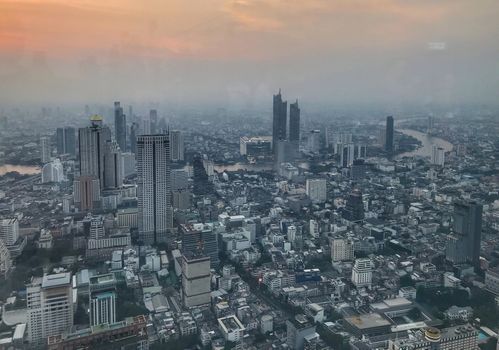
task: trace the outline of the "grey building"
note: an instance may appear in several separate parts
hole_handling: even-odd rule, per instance
[[[273,96],[273,124],[272,137],[274,152],[276,149],[276,145],[278,141],[282,140],[286,140],[287,136],[287,102],[282,100],[281,92],[280,89],[278,94]]]
[[[121,106],[119,101],[114,102],[114,111],[115,133],[115,138],[120,148],[124,153],[126,150],[126,117]]]
[[[302,314],[297,314],[294,319],[288,319],[286,322],[287,335],[287,339],[286,343],[291,349],[295,349],[300,350],[304,348],[305,338],[308,336],[315,334],[316,330],[315,325],[309,321],[309,320],[306,316]]]
[[[56,133],[56,146],[58,155],[65,154],[69,154],[75,157],[76,153],[76,133],[75,128],[71,127],[67,127],[63,128],[57,128]]]
[[[385,151],[390,154],[393,153],[394,149],[394,120],[392,116],[388,116],[386,119],[386,126]]]
[[[212,268],[217,268],[219,263],[218,248],[218,241],[217,234],[213,229],[213,225],[200,223],[198,224],[185,224],[181,225],[182,253],[186,255],[201,255],[210,257],[210,263]]]

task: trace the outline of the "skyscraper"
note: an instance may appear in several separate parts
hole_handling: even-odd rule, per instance
[[[72,127],[65,127],[63,128],[57,128],[56,133],[56,140],[57,152],[60,156],[60,154],[68,154],[72,156],[76,156],[76,130]]]
[[[453,223],[453,233],[449,238],[446,245],[446,254],[447,260],[457,264],[465,262],[471,263],[474,267],[476,271],[480,271],[480,253],[483,205],[471,201],[469,202],[457,202],[454,204]]]
[[[135,122],[133,122],[131,127],[130,130],[130,149],[131,153],[135,154],[136,152],[136,147],[137,137],[139,134],[140,133],[139,128],[139,124]]]
[[[184,255],[191,256],[197,255],[210,257],[211,268],[216,268],[219,263],[217,232],[213,230],[213,225],[211,224],[195,223],[197,224],[187,224],[181,225],[182,252]]]
[[[114,102],[115,132],[115,138],[120,148],[124,153],[126,150],[126,117],[121,106],[119,101]]]
[[[170,131],[171,153],[171,157],[172,161],[183,161],[184,159],[184,138],[182,132],[178,130],[172,130]]]
[[[137,138],[137,166],[138,178],[137,182],[139,235],[144,244],[151,244],[161,242],[168,242],[173,238],[169,236],[173,225],[171,198],[170,152],[170,146],[169,137],[166,133],[162,135],[142,135]]]
[[[364,210],[363,197],[361,191],[355,188],[349,195],[347,199],[345,209],[343,213],[344,218],[350,221],[359,221],[364,219]]]
[[[119,145],[114,141],[107,141],[105,146],[104,155],[104,189],[114,189],[122,187],[124,174],[123,173],[123,162],[122,155]]]
[[[280,89],[278,94],[273,96],[273,130],[272,137],[274,153],[277,148],[276,146],[278,141],[282,140],[286,140],[287,136],[287,102],[282,100],[281,92]]]
[[[370,287],[372,283],[372,275],[373,267],[372,261],[368,258],[362,258],[360,259],[356,259],[352,271],[352,275],[351,280],[353,284],[357,287],[363,287],[365,286]]]
[[[298,155],[300,139],[300,110],[297,99],[295,103],[290,104],[290,110],[289,133],[289,139],[293,146],[295,152],[295,156]]]
[[[182,255],[182,299],[185,307],[189,308],[210,303],[211,286],[210,283],[211,278],[210,265],[210,258],[208,257],[188,256]]]
[[[40,140],[40,150],[41,160],[43,164],[50,162],[51,156],[51,150],[50,139],[47,137],[41,137]]]
[[[92,176],[99,179],[101,188],[104,188],[104,159],[106,143],[111,140],[111,132],[109,128],[102,124],[102,117],[97,115],[91,116],[91,126],[79,129],[79,156],[80,176]]]
[[[388,116],[386,120],[386,126],[385,147],[385,151],[390,154],[393,153],[394,149],[394,120],[392,116]]]
[[[149,133],[152,134],[156,134],[160,132],[158,129],[158,119],[157,110],[155,109],[151,109],[150,112],[149,117],[150,125],[150,129]]]
[[[106,274],[91,277],[89,281],[89,295],[90,317],[90,325],[95,326],[105,324],[112,324],[116,322],[116,280],[113,274]]]
[[[47,337],[60,334],[70,329],[73,325],[73,291],[70,273],[60,273],[58,274],[46,275],[42,278],[38,277],[33,277],[32,282],[26,287],[27,299],[27,327],[28,339],[30,343],[37,344],[46,345]]]

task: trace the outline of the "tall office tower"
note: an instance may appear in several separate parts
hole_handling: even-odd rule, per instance
[[[122,154],[121,150],[116,141],[107,141],[105,145],[104,154],[104,189],[114,189],[121,188],[123,184],[123,163]]]
[[[327,183],[326,179],[306,179],[306,193],[307,195],[313,203],[322,203],[326,201],[327,197]]]
[[[149,133],[154,135],[160,132],[158,129],[158,119],[157,110],[155,109],[151,109],[149,115],[150,129]]]
[[[95,326],[105,324],[112,324],[116,322],[116,280],[113,273],[101,275],[91,277],[89,281],[89,295],[90,317],[90,326]]]
[[[12,268],[12,259],[10,253],[5,243],[1,238],[0,241],[0,277],[5,278],[8,276]]]
[[[428,116],[428,123],[427,130],[427,134],[431,135],[433,131],[434,124],[434,120],[432,116]]]
[[[352,142],[348,144],[338,144],[337,147],[339,151],[340,149],[340,157],[339,161],[341,167],[348,167],[352,165],[355,158],[355,146]]]
[[[446,245],[446,259],[456,264],[467,262],[472,264],[477,272],[480,270],[480,248],[481,242],[482,216],[483,206],[475,202],[472,201],[468,202],[457,202],[454,204],[453,223],[453,233],[449,238]]]
[[[103,120],[101,116],[95,115],[91,117],[91,125],[87,127],[79,129],[79,156],[80,176],[94,177],[100,180],[100,188],[104,188],[104,158],[106,143],[111,140],[111,132],[109,128],[102,124]]]
[[[287,136],[287,102],[282,100],[281,91],[279,88],[279,93],[273,96],[273,123],[272,140],[274,153],[276,153],[277,148],[276,146],[278,141],[282,140],[286,140]]]
[[[182,298],[184,306],[188,308],[208,304],[210,303],[211,288],[210,257],[204,257],[188,256],[182,255]]]
[[[139,128],[139,124],[135,122],[133,123],[132,124],[130,130],[130,149],[131,153],[136,154],[136,147],[137,137],[140,133]]]
[[[385,151],[390,154],[393,153],[394,149],[394,120],[392,116],[388,116],[386,119],[386,125],[385,146]]]
[[[47,137],[41,137],[40,140],[40,150],[41,160],[43,164],[50,162],[51,158],[51,150],[50,139]]]
[[[171,130],[170,132],[171,154],[171,160],[174,161],[183,161],[184,159],[184,137],[182,132],[178,130]]]
[[[172,171],[172,191],[173,207],[177,209],[186,209],[190,208],[191,204],[191,192],[188,185],[188,175],[186,170],[180,169],[176,169]]]
[[[319,152],[321,147],[321,143],[320,140],[321,138],[320,133],[321,135],[320,130],[311,130],[309,134],[308,135],[308,150],[311,152]]]
[[[63,333],[70,329],[73,325],[73,291],[70,273],[60,273],[58,274],[46,275],[42,278],[38,277],[34,277],[26,289],[27,297],[27,325],[28,341],[33,344],[37,344],[46,345],[47,337]]]
[[[445,163],[445,150],[442,148],[435,145],[432,146],[432,151],[430,159],[431,164],[443,167]]]
[[[364,208],[363,197],[361,191],[355,188],[349,195],[347,199],[345,209],[343,213],[344,218],[350,221],[359,221],[364,219]]]
[[[213,228],[213,224],[207,224],[198,223],[194,224],[187,224],[181,225],[182,253],[187,256],[192,256],[197,255],[210,257],[210,263],[212,268],[218,267],[219,262],[217,233]]]
[[[123,112],[123,108],[120,106],[120,102],[116,101],[118,102],[114,102],[114,111],[115,133],[115,138],[121,150],[124,152],[127,150],[126,145],[126,117]]]
[[[82,211],[90,211],[100,207],[100,203],[101,199],[100,194],[100,182],[98,178],[91,176],[80,176],[75,179],[73,183],[73,197],[75,205]]]
[[[331,240],[331,256],[332,262],[351,261],[354,259],[354,244],[353,240],[346,238],[336,238]]]
[[[372,269],[373,271],[372,261],[368,258],[362,258],[360,259],[356,259],[352,271],[352,275],[351,280],[353,284],[357,287],[363,287],[365,286],[370,287],[372,283]]]
[[[357,144],[355,155],[355,159],[357,159],[362,158],[362,159],[366,158],[367,154],[367,147],[368,146],[359,144],[358,146]]]
[[[289,139],[292,144],[296,152],[298,152],[300,140],[300,110],[297,99],[295,103],[290,104],[290,110],[289,133]]]
[[[57,152],[59,155],[64,154],[68,154],[72,156],[76,156],[76,133],[75,128],[71,127],[66,127],[62,128],[56,128],[56,140]]]
[[[173,224],[173,216],[171,202],[170,148],[169,137],[166,133],[162,135],[145,135],[137,137],[137,169],[138,177],[137,182],[139,234],[141,239],[145,244],[149,244],[161,242],[171,242],[172,237],[170,235]]]
[[[7,246],[11,246],[15,244],[19,237],[19,223],[17,218],[10,218],[6,219],[2,219],[0,222],[0,238]]]

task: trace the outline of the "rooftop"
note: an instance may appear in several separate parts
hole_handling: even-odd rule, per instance
[[[367,329],[377,327],[389,326],[392,324],[380,315],[376,313],[371,313],[369,314],[360,315],[356,316],[346,317],[345,321],[354,326],[360,329]]]
[[[58,287],[66,285],[69,285],[71,281],[71,274],[69,273],[58,273],[60,274],[55,274],[47,275],[43,276],[42,284],[42,288],[51,288]]]

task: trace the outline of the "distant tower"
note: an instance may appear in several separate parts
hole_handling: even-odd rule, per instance
[[[392,116],[388,116],[386,119],[386,130],[385,147],[385,151],[390,154],[392,154],[394,150],[394,120]]]
[[[296,102],[291,104],[290,105],[289,140],[291,142],[296,156],[298,155],[300,139],[300,110],[297,99]]]
[[[184,159],[184,137],[181,131],[177,130],[172,130],[170,131],[171,153],[171,159],[176,162],[179,161],[183,161]]]
[[[105,146],[104,155],[104,189],[116,189],[122,187],[124,174],[123,173],[123,164],[122,153],[118,144],[114,141],[107,141]]]
[[[136,152],[137,144],[136,146],[137,141],[137,137],[139,134],[140,133],[139,128],[139,124],[135,122],[133,123],[132,123],[130,131],[130,149],[131,153],[135,154]]]
[[[124,152],[126,151],[126,117],[121,106],[119,101],[114,102],[114,106],[115,128],[115,138],[121,150]]]
[[[280,89],[278,94],[273,96],[273,134],[272,132],[273,140],[273,144],[274,154],[277,148],[276,146],[279,140],[286,140],[287,132],[287,102],[282,100],[281,92]]]
[[[43,164],[50,162],[51,158],[51,150],[50,139],[47,137],[41,137],[40,140],[40,148],[41,160]]]
[[[146,244],[151,244],[161,242],[170,242],[172,237],[169,237],[173,224],[171,197],[170,148],[169,136],[166,133],[161,135],[142,135],[137,138],[137,164],[138,186],[137,190],[138,200],[138,210],[139,234],[142,241]]]
[[[154,134],[152,135],[159,133],[158,126],[158,116],[157,111],[156,109],[152,109],[151,108],[149,117],[150,123],[150,134]]]
[[[57,152],[59,155],[64,154],[68,154],[72,156],[76,156],[76,130],[72,127],[67,127],[63,128],[57,128],[56,133],[56,140]]]
[[[346,202],[346,205],[343,217],[350,221],[359,221],[364,219],[364,210],[363,197],[361,191],[355,188],[349,195]]]

